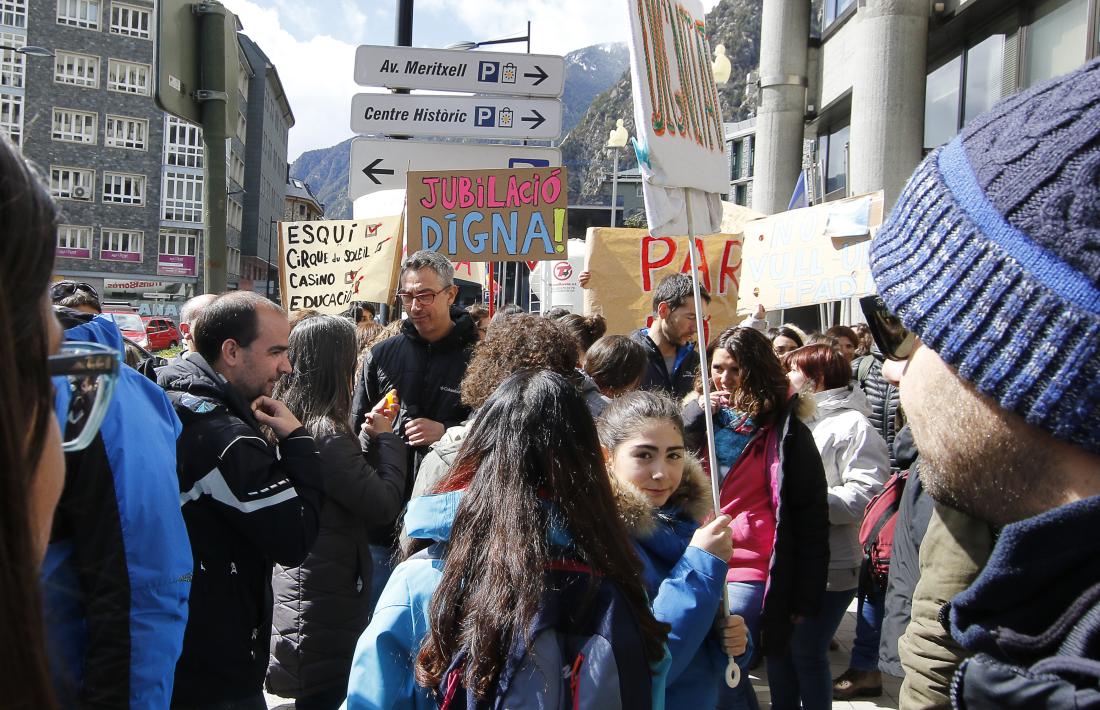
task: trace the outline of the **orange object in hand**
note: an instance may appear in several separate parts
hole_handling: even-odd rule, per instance
[[[396,390],[397,389],[391,389],[384,399],[384,410],[389,410],[394,407],[398,407],[400,403]]]

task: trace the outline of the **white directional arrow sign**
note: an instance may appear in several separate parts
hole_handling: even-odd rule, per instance
[[[360,134],[417,135],[436,136],[459,136],[480,138],[553,139],[560,135],[562,120],[562,104],[556,99],[502,98],[471,96],[377,94],[356,94],[352,102],[351,131]]]
[[[367,86],[529,96],[557,97],[562,94],[564,83],[564,59],[560,56],[363,45],[357,48],[354,72],[356,84]]]
[[[424,141],[357,138],[351,143],[349,197],[353,200],[363,195],[383,190],[405,189],[407,171],[434,171],[495,169],[558,166],[562,163],[559,149],[517,145],[469,144]]]

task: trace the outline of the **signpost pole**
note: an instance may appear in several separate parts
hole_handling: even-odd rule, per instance
[[[710,478],[713,509],[716,516],[721,515],[720,492],[720,478],[716,469],[718,460],[716,452],[714,427],[709,376],[709,364],[706,357],[707,344],[705,338],[700,281],[700,267],[702,263],[702,255],[698,253],[690,200],[689,189],[684,187],[684,197],[687,220],[696,326],[696,348],[699,360],[699,368],[707,442],[708,459],[711,463],[712,470]],[[726,684],[732,688],[740,683],[740,669],[733,656],[730,655],[726,672]],[[721,609],[724,618],[729,616],[728,592],[724,584]]]

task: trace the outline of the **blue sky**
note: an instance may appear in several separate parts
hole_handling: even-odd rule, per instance
[[[297,122],[290,132],[289,157],[292,161],[305,151],[334,145],[353,135],[349,129],[351,96],[366,89],[355,85],[352,79],[355,48],[361,44],[393,44],[397,0],[222,0],[225,5],[239,16],[245,32],[271,57],[285,88]],[[415,0],[413,45],[438,48],[462,40],[477,41],[525,34],[527,20],[532,22],[532,52],[558,55],[593,44],[628,40],[627,0]],[[522,44],[499,47],[504,51],[524,51]],[[703,0],[703,8],[710,9],[718,0]]]

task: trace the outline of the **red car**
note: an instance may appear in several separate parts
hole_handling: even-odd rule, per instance
[[[156,351],[176,347],[180,341],[180,334],[176,325],[171,319],[159,316],[147,316],[142,318],[146,328],[149,350]]]
[[[104,309],[102,315],[114,321],[124,337],[144,348],[149,349],[149,342],[145,324],[142,318],[136,312],[108,309]]]

